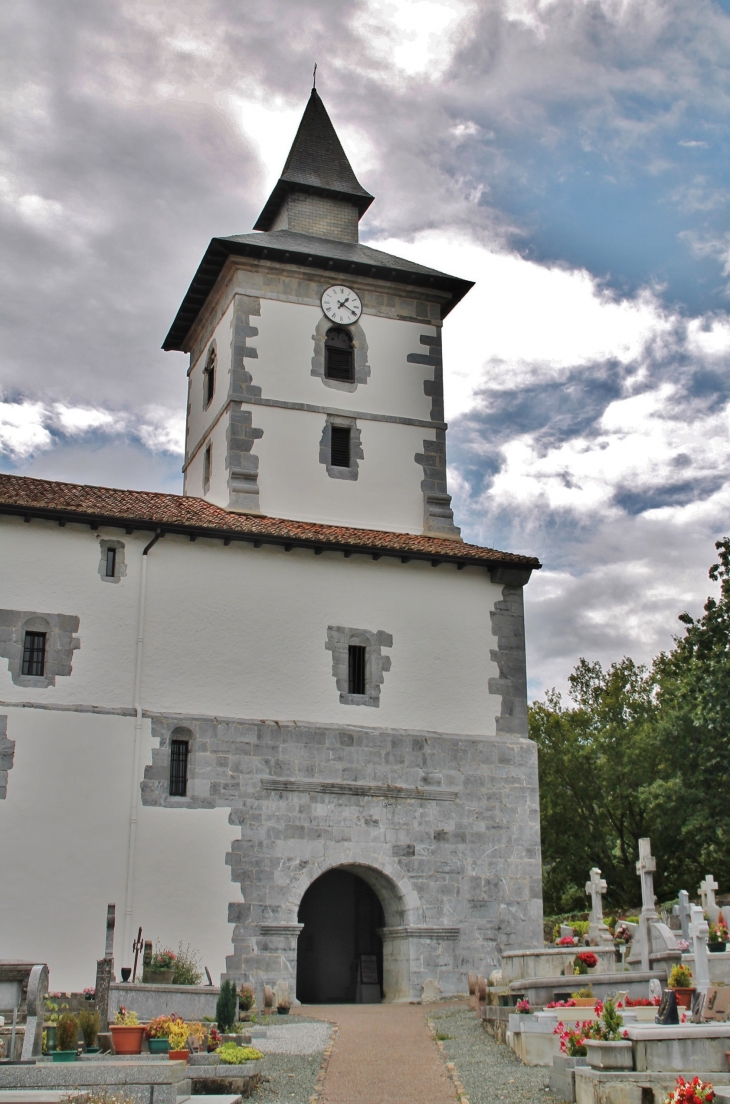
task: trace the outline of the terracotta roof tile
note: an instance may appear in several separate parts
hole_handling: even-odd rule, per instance
[[[411,555],[415,558],[444,559],[466,563],[498,564],[540,568],[536,558],[434,537],[337,526],[270,517],[231,513],[202,499],[177,495],[64,483],[0,473],[0,512],[40,517],[49,516],[102,524],[123,523],[136,529],[163,530],[242,539],[251,539],[347,549],[385,555]]]

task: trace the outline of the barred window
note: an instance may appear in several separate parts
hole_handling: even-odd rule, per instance
[[[169,791],[170,796],[186,796],[187,786],[187,771],[189,744],[188,740],[171,739]]]
[[[366,666],[366,647],[359,645],[349,645],[348,650],[349,669],[348,688],[348,693],[356,695],[365,695],[366,691],[366,680],[365,676]]]
[[[346,427],[331,425],[331,453],[330,462],[332,466],[338,467],[349,468],[351,461],[351,431],[350,427]]]
[[[337,328],[330,328],[327,333],[325,341],[325,378],[341,381],[350,382],[354,381],[354,353],[351,335],[348,331]]]
[[[43,676],[45,670],[46,632],[25,631],[22,667],[22,674],[26,676]]]

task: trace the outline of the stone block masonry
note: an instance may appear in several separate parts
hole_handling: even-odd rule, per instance
[[[225,976],[259,986],[282,979],[295,983],[299,905],[306,890],[322,873],[338,867],[359,875],[372,886],[384,907],[384,984],[387,1000],[419,999],[424,981],[435,979],[445,996],[462,992],[467,971],[486,973],[497,965],[501,951],[542,942],[542,915],[536,746],[519,736],[474,737],[368,727],[244,721],[174,715],[152,716],[152,735],[158,742],[142,784],[142,803],[147,806],[230,809],[230,823],[241,830],[226,859],[243,898],[229,906],[234,941]],[[189,731],[189,797],[168,796],[170,736],[182,726]]]
[[[0,800],[5,799],[7,795],[8,772],[12,769],[14,759],[15,743],[7,738],[7,714],[0,716]]]

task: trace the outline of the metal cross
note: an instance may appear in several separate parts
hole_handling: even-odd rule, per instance
[[[135,953],[132,979],[133,983],[136,979],[136,973],[139,954],[143,949],[144,944],[142,938],[142,928],[140,925],[137,938],[133,943],[133,949]]]
[[[602,894],[605,894],[607,890],[607,884],[606,880],[601,878],[601,870],[595,867],[590,869],[590,879],[586,884],[585,888],[586,894],[591,896],[592,920],[595,925],[603,925]]]
[[[655,908],[655,897],[653,889],[653,874],[656,869],[656,859],[651,855],[650,838],[640,838],[639,843],[639,860],[636,864],[636,871],[641,879],[642,901],[642,912],[645,916],[654,918],[657,916]]]

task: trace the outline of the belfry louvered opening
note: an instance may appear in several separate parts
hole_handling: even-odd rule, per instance
[[[349,645],[348,650],[348,693],[356,695],[365,695],[366,691],[366,647],[359,645]]]
[[[170,796],[186,796],[187,784],[189,742],[184,739],[172,739],[170,745],[170,761],[169,792]]]
[[[354,353],[351,335],[345,330],[338,328],[330,328],[327,333],[325,341],[325,378],[351,383],[354,379]]]
[[[331,453],[330,460],[331,465],[337,467],[349,468],[351,464],[351,431],[350,427],[346,427],[331,425],[331,445],[330,449]]]

